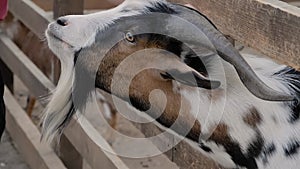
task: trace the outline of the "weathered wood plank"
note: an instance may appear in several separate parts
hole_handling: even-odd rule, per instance
[[[111,8],[115,6],[121,2],[123,1],[121,0],[100,0],[102,1],[96,0],[84,0],[84,8],[87,9],[106,9]],[[42,0],[33,0],[33,2],[34,2],[42,8],[47,11],[52,11],[53,8],[52,3],[53,5],[53,0],[46,0],[48,1]]]
[[[187,3],[191,4],[213,21],[224,34],[229,34],[235,39],[247,45],[256,49],[264,54],[281,62],[299,68],[300,64],[300,8],[288,4],[277,0],[228,0],[224,1],[216,0],[171,0],[172,2],[176,2],[184,4]]]
[[[66,168],[49,145],[43,144],[40,141],[40,134],[38,130],[31,120],[17,102],[7,88],[6,89],[4,95],[4,99],[6,103],[7,113],[7,129],[10,135],[13,139],[17,146],[18,151],[20,152],[27,163],[32,169],[66,169]]]
[[[173,148],[173,161],[176,162],[179,167],[183,169],[200,169],[198,168],[205,169],[221,169],[223,168],[209,158],[200,153],[199,150],[196,150],[195,147],[191,146],[186,140],[183,140]]]
[[[65,135],[64,133],[61,137],[60,141],[59,150],[59,156],[66,166],[67,168],[74,169],[82,169],[83,167],[83,160],[80,154],[73,145],[68,139]]]
[[[178,144],[173,147],[170,151],[164,153],[168,156],[168,158],[178,165],[178,167],[182,168],[183,169],[199,169],[197,168],[206,169],[221,169],[217,164],[210,159],[201,154],[200,151],[195,149],[196,148],[192,146],[185,140],[181,140]],[[140,125],[139,129],[144,133],[146,137],[152,137],[157,135],[165,131],[165,130],[151,123],[147,123],[149,124],[140,124]],[[158,146],[159,149],[161,145],[162,145],[166,144],[166,140],[160,140],[154,144]],[[168,132],[168,134],[169,140],[172,134]],[[173,136],[175,141],[179,137]]]
[[[110,146],[106,141],[99,133],[90,123],[85,117],[81,117],[79,122],[73,119],[70,124],[66,129],[64,133],[68,138],[73,145],[77,145],[75,147],[80,154],[84,155],[84,157],[91,167],[96,169],[100,168],[111,169],[128,169],[128,168],[119,157],[111,152],[114,152]]]
[[[84,6],[84,0],[54,0],[53,5],[54,18],[57,18],[61,16],[73,14],[83,14]]]
[[[104,137],[112,146],[116,152],[120,154],[125,155],[125,157],[120,157],[128,167],[133,169],[138,168],[144,168],[155,169],[159,168],[168,169],[179,169],[175,163],[170,160],[163,154],[155,156],[150,156],[150,152],[147,157],[143,158],[133,158],[129,155],[127,158],[125,154],[128,153],[132,155],[135,154],[135,157],[138,157],[138,152],[143,152],[145,153],[150,151],[153,152],[157,152],[160,150],[150,140],[142,142],[144,144],[132,144],[132,139],[127,139],[126,136],[133,138],[145,138],[144,134],[139,130],[141,123],[134,123],[134,125],[128,120],[123,116],[121,114],[117,115],[116,124],[115,128],[113,128],[107,124],[107,119],[103,118],[103,116],[99,115],[99,111],[104,114],[105,108],[99,105],[100,109],[98,107],[94,110],[92,109],[85,113],[85,116],[87,119],[100,134],[101,132]],[[170,139],[164,139],[163,145],[166,146],[169,144]],[[107,99],[111,100],[111,95],[106,93],[103,96]],[[105,92],[101,90],[101,95]],[[124,110],[120,106],[119,109]],[[112,122],[109,119],[109,124]],[[120,135],[116,133],[115,132],[121,133]],[[157,145],[162,145],[161,142]],[[117,99],[121,102],[123,100]],[[124,107],[125,110],[129,109]],[[114,109],[110,111],[115,111]],[[172,138],[172,135],[169,136]]]
[[[1,53],[0,57],[14,74],[18,76],[21,79],[34,95],[38,97],[43,96],[49,93],[49,91],[54,89],[54,86],[45,76],[27,57],[9,38],[2,34],[1,36],[0,34],[0,49]]]
[[[45,39],[44,32],[47,27],[48,23],[52,21],[52,19],[47,17],[48,16],[46,12],[35,4],[30,0],[9,0],[8,2],[9,7],[9,11],[25,25],[35,34],[41,39]]]
[[[200,151],[196,150],[195,147],[194,147],[185,140],[181,140],[177,145],[173,147],[170,151],[166,152],[166,154],[170,160],[177,164],[179,168],[186,169],[199,169],[197,168],[206,169],[222,169],[217,164],[210,159],[201,154]],[[139,124],[139,127],[137,126],[142,132],[147,137],[152,137],[157,135],[165,131],[165,129],[158,126],[152,123],[147,123],[149,124]],[[166,144],[166,140],[156,140],[159,142],[154,143],[159,149],[161,145],[162,145]],[[170,139],[172,135],[171,133],[168,133],[167,136]],[[175,141],[179,137],[173,136]],[[137,113],[138,116],[141,113]]]
[[[294,1],[296,2],[291,2],[288,4],[295,6],[300,7],[300,1]]]
[[[102,150],[101,147],[104,146],[108,149],[112,150],[104,139],[90,124],[83,116],[80,120],[86,122],[81,125],[78,121],[74,120],[72,121],[72,125],[67,128],[65,134],[84,159],[94,168],[102,168],[103,166],[107,166],[107,169],[127,169],[126,165],[116,156],[108,153]],[[10,39],[3,35],[0,35],[0,51],[4,52],[1,58],[9,67],[23,82],[33,94],[37,97],[46,94],[49,90],[53,90],[54,86],[45,76],[20,50]]]

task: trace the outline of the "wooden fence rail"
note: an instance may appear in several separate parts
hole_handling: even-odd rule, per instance
[[[36,35],[41,39],[45,39],[44,32],[46,30],[47,26],[52,20],[47,13],[35,4],[30,0],[9,0],[8,2],[9,7],[9,11]]]
[[[31,120],[24,111],[7,88],[5,89],[4,99],[6,103],[7,113],[6,117],[7,121],[7,125],[6,126],[7,130],[14,141],[18,145],[17,147],[19,151],[23,156],[28,165],[33,169],[67,169],[64,165],[54,152],[51,147],[40,142],[40,134],[38,130]]]
[[[300,63],[300,9],[287,3],[277,0],[201,0],[172,0],[170,1],[181,3],[188,3],[193,5],[214,22],[221,31],[246,45],[251,47],[276,60],[299,69]]]

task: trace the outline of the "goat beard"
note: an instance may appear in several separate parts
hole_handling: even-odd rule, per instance
[[[85,112],[87,102],[90,97],[95,86],[95,81],[89,76],[89,72],[83,69],[81,62],[76,62],[76,66],[75,68],[73,60],[61,61],[61,65],[62,69],[60,78],[56,88],[51,97],[50,101],[45,110],[42,119],[42,140],[47,142],[51,144],[56,137],[58,142],[65,127],[69,124],[71,120],[74,115],[80,115],[80,112]]]
[[[72,92],[74,77],[74,66],[62,62],[61,67],[62,68],[61,75],[56,88],[50,97],[50,101],[44,111],[42,119],[42,140],[50,143],[56,138],[60,138],[56,136],[60,136],[64,129],[71,119],[71,118],[75,113],[74,105],[72,99]]]

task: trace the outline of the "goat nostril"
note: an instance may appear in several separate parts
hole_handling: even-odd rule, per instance
[[[57,21],[57,25],[58,24],[62,26],[67,26],[68,24],[67,20],[62,18],[58,18],[60,19],[57,19],[56,23]]]

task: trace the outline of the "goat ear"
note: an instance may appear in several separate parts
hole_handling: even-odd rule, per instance
[[[187,85],[193,87],[198,87],[208,89],[215,89],[217,88],[222,84],[218,81],[210,80],[203,76],[199,73],[195,71],[192,71],[182,72],[176,69],[170,69],[172,70],[168,70],[160,74],[165,79],[174,80],[185,85]]]

